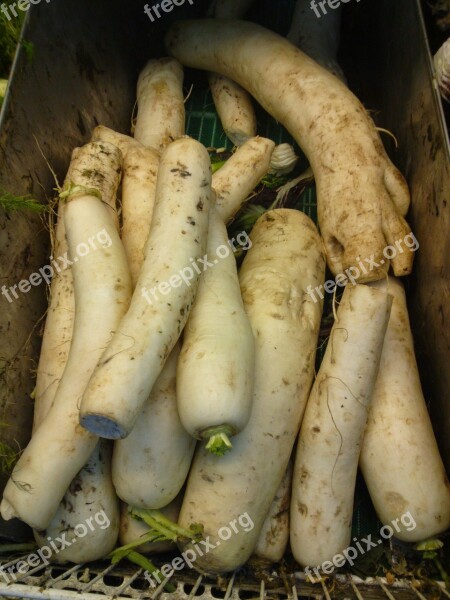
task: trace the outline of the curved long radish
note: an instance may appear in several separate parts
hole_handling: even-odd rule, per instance
[[[5,489],[1,507],[2,515],[6,520],[16,516],[38,530],[43,530],[48,526],[73,478],[84,465],[95,448],[97,438],[82,428],[78,421],[79,402],[99,357],[127,308],[131,291],[131,283],[125,253],[117,232],[114,213],[102,199],[115,197],[121,169],[120,153],[117,148],[105,142],[92,142],[81,148],[76,158],[77,166],[73,168],[73,183],[67,191],[67,204],[64,211],[64,220],[72,265],[75,293],[75,313],[74,332],[68,361],[51,410],[34,435],[18,462]]]
[[[291,506],[291,548],[296,561],[303,566],[320,565],[348,547],[350,543],[354,493],[359,455],[373,389],[378,371],[384,337],[392,303],[392,296],[363,284],[345,288],[325,354],[310,395],[300,431],[295,461]]]
[[[167,505],[177,496],[187,477],[195,446],[195,440],[185,431],[178,416],[176,392],[176,377],[177,363],[180,352],[180,345],[176,344],[169,357],[148,398],[130,435],[123,439],[115,442],[113,457],[113,481],[119,497],[131,506],[146,509],[158,509]]]
[[[252,400],[254,365],[254,343],[252,330],[242,302],[235,258],[228,242],[228,235],[224,222],[214,206],[210,215],[207,248],[207,254],[213,265],[202,275],[193,307],[183,333],[183,343],[177,369],[177,401],[180,418],[185,429],[194,437],[207,442],[206,449],[221,455],[232,447],[229,438],[242,430],[249,420]]]
[[[373,268],[359,280],[376,280],[383,277],[391,264],[396,275],[410,274],[414,255],[412,250],[396,254],[391,262],[382,255],[386,245],[402,239],[411,232],[403,217],[409,205],[409,192],[403,177],[388,158],[374,124],[358,99],[336,78],[283,38],[255,24],[242,21],[219,21],[212,18],[174,23],[165,39],[169,52],[187,66],[217,72],[232,78],[250,92],[264,108],[290,131],[309,159],[317,184],[319,225],[326,249],[329,267],[335,275],[358,264],[358,260],[373,259]]]
[[[275,143],[269,139],[258,136],[247,141],[239,148],[232,155],[219,170],[215,172],[212,178],[212,185],[216,195],[216,208],[223,221],[228,222],[238,211],[247,198],[268,171]]]
[[[171,142],[183,136],[185,132],[185,113],[183,91],[183,68],[178,61],[171,58],[151,59],[140,73],[137,86],[137,101],[138,109],[134,137],[143,145],[161,151]]]
[[[256,136],[257,128],[256,117],[250,96],[247,91],[231,79],[215,73],[211,72],[208,75],[208,80],[214,104],[224,131],[226,135],[232,142],[236,146],[240,146],[252,137]]]
[[[94,129],[91,137],[91,141],[96,142],[107,142],[117,147],[121,152],[124,158],[126,154],[131,147],[142,148],[143,146],[134,138],[124,134],[119,133],[107,127],[99,125]]]
[[[204,533],[215,547],[201,557],[196,554],[195,569],[211,573],[231,571],[244,564],[255,548],[262,526],[278,487],[284,475],[298,430],[313,377],[314,364],[322,307],[320,303],[313,302],[307,291],[308,284],[319,285],[324,279],[325,260],[320,237],[312,221],[301,212],[291,209],[270,210],[257,221],[251,235],[252,245],[244,260],[239,276],[244,304],[255,336],[255,375],[252,413],[246,428],[234,437],[232,451],[221,457],[213,456],[202,446],[197,451],[189,477],[179,521],[184,526],[196,523],[204,525]],[[219,538],[223,527],[233,528],[234,533],[225,540]],[[242,528],[242,521],[250,523]]]
[[[445,531],[450,525],[450,487],[436,441],[420,383],[404,290],[400,281],[391,278],[386,282],[378,282],[373,286],[394,296],[391,314],[384,342],[379,371],[376,382],[361,450],[360,465],[378,516],[383,524],[391,525],[396,521],[394,536],[405,541],[421,541]],[[413,521],[401,519],[408,511]]]
[[[238,147],[256,135],[257,129],[256,117],[251,98],[247,91],[230,78],[212,72],[207,75],[213,100],[224,131],[228,138]],[[208,15],[219,19],[242,18],[248,10],[254,0],[215,0],[209,8]]]
[[[210,203],[212,199],[210,162],[208,153],[202,145],[190,138],[183,138],[170,144],[162,155],[157,180],[156,200],[150,234],[146,245],[144,262],[129,309],[98,363],[81,402],[81,423],[92,432],[107,438],[123,438],[129,434],[187,320],[196,292],[206,245]]]

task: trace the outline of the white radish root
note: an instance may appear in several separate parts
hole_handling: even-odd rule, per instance
[[[80,563],[88,562],[102,559],[112,551],[115,546],[119,532],[119,502],[112,483],[111,474],[111,444],[105,440],[100,440],[83,468],[72,481],[60,504],[56,513],[48,527],[42,532],[34,531],[36,541],[40,547],[48,545],[48,540],[61,540],[60,550],[52,555],[52,562],[63,563],[67,562]]]
[[[180,418],[185,429],[194,437],[207,442],[206,448],[220,456],[233,446],[228,438],[243,430],[249,420],[252,402],[254,367],[254,346],[253,333],[242,302],[235,257],[228,241],[227,228],[214,206],[210,214],[207,248],[207,254],[212,266],[202,274],[194,304],[183,334],[183,343],[177,370],[177,401]]]
[[[394,296],[391,314],[384,342],[379,371],[375,386],[360,457],[360,465],[378,516],[383,523],[390,526],[396,520],[394,536],[407,542],[420,541],[437,535],[450,527],[450,487],[436,441],[420,383],[404,290],[400,281],[391,278],[386,282],[378,282],[373,286]],[[408,512],[411,518],[404,517]]]
[[[213,73],[208,73],[208,79],[212,96],[218,115],[225,133],[235,146],[240,146],[248,140],[256,135],[257,130],[256,117],[250,96],[246,90],[229,78]]]
[[[156,200],[151,228],[145,251],[145,259],[129,309],[98,363],[81,403],[81,422],[89,430],[104,437],[116,439],[126,437],[130,432],[186,322],[195,296],[201,271],[199,259],[203,259],[206,245],[210,204],[212,200],[210,159],[205,147],[190,138],[183,138],[170,144],[162,155],[157,180]]]
[[[73,337],[67,364],[50,411],[35,433],[15,467],[6,487],[0,509],[5,520],[17,516],[37,530],[44,530],[49,524],[71,482],[93,452],[98,439],[79,425],[79,404],[85,388],[103,350],[127,308],[131,292],[131,283],[125,253],[117,232],[115,214],[108,204],[116,194],[121,168],[120,151],[106,142],[92,142],[78,151],[72,170],[73,183],[67,191],[67,203],[64,210],[64,221],[72,266],[75,294],[75,316]]]
[[[336,78],[283,38],[255,24],[242,21],[204,19],[174,23],[166,37],[166,45],[170,53],[187,66],[217,72],[233,79],[248,91],[263,107],[292,134],[309,159],[317,184],[319,225],[326,249],[329,267],[335,276],[358,263],[358,259],[373,259],[379,266],[367,273],[360,281],[382,279],[392,263],[395,275],[406,275],[412,271],[413,250],[395,254],[391,261],[385,259],[383,252],[387,244],[392,244],[410,234],[410,229],[403,217],[409,205],[409,191],[404,179],[388,158],[374,124],[359,100]]]
[[[177,363],[180,352],[180,345],[176,344],[169,357],[148,398],[130,435],[114,443],[113,464],[113,481],[119,497],[131,506],[146,509],[158,509],[167,505],[176,497],[185,482],[190,466],[196,442],[183,428],[178,414],[176,392],[176,375]]]
[[[126,154],[131,147],[142,148],[142,144],[132,137],[117,132],[104,126],[99,125],[94,129],[91,137],[91,141],[106,142],[116,146],[121,152],[124,158]]]
[[[312,380],[322,306],[312,300],[307,291],[308,284],[323,282],[325,262],[321,241],[313,222],[301,212],[289,209],[267,211],[256,223],[251,234],[252,246],[246,255],[239,275],[244,305],[254,332],[255,344],[255,375],[252,411],[249,422],[243,431],[233,438],[233,450],[224,456],[216,457],[202,447],[198,449],[190,472],[179,521],[185,527],[197,522],[204,526],[204,534],[216,546],[203,556],[197,556],[193,567],[202,572],[217,573],[232,571],[245,563],[253,552],[272,501],[285,473],[299,427]],[[220,538],[221,528],[233,523],[234,533],[225,540]]]
[[[212,185],[216,195],[216,207],[219,214],[225,222],[229,221],[238,211],[253,190],[268,171],[272,154],[276,144],[267,138],[256,137],[249,140],[238,149],[212,177]]]
[[[391,307],[392,296],[364,285],[346,286],[337,314],[337,319],[333,327],[325,354],[310,395],[300,431],[295,460],[291,506],[291,548],[296,561],[303,566],[319,566],[350,546],[354,494],[359,455],[370,402],[378,370],[382,347]]]
[[[122,215],[123,219],[122,234],[122,240],[130,268],[133,287],[136,285],[144,259],[145,247],[150,230],[155,200],[157,175],[159,164],[159,154],[151,148],[130,147],[126,153],[124,159],[122,186]]]
[[[150,59],[140,74],[137,86],[137,98],[138,110],[134,136],[142,145],[161,151],[171,142],[183,136],[185,132],[185,112],[183,92],[183,67],[175,60],[170,58]]]

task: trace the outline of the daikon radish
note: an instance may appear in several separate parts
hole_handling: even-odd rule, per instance
[[[204,264],[210,204],[212,200],[210,159],[206,149],[193,139],[183,138],[169,145],[162,155],[157,180],[156,201],[151,228],[145,251],[145,259],[128,312],[122,320],[117,331],[98,363],[81,403],[81,422],[89,431],[108,438],[123,438],[129,434],[187,320],[196,292],[201,271],[200,264]]]
[[[73,280],[72,271],[69,265],[62,268],[61,260],[67,261],[68,250],[63,217],[63,204],[59,203],[58,216],[52,246],[52,256],[54,272],[51,282],[49,307],[48,307],[37,372],[35,393],[33,430],[41,423],[51,407],[68,359],[72,337],[75,311]]]
[[[71,483],[49,526],[42,533],[35,531],[35,538],[39,546],[49,545],[49,540],[55,541],[59,550],[52,555],[52,561],[59,563],[69,562],[80,563],[98,560],[104,557],[114,549],[119,533],[119,502],[112,483],[111,474],[111,447],[110,442],[101,439],[96,446],[87,463]]]
[[[250,96],[247,91],[231,79],[215,73],[208,73],[208,79],[214,104],[224,131],[227,136],[236,146],[240,146],[256,135],[257,129],[256,117]],[[217,0],[212,3],[207,14],[220,19],[243,18],[254,0]]]
[[[149,532],[150,528],[144,521],[135,519],[131,516],[129,506],[123,502],[121,509],[120,534],[120,545],[127,545],[135,541]],[[140,546],[136,546],[135,551],[148,554],[159,554],[171,551],[176,549],[176,545],[170,540],[165,541],[153,542],[145,542]],[[160,512],[166,517],[172,521],[177,522],[182,501],[183,494],[181,492],[170,504],[162,508]]]
[[[244,260],[239,276],[244,304],[255,336],[255,379],[251,417],[245,429],[234,437],[232,451],[221,457],[214,456],[203,447],[198,448],[189,476],[179,520],[181,526],[197,523],[204,526],[204,536],[214,547],[202,556],[197,553],[194,568],[206,573],[219,573],[234,570],[246,562],[254,550],[265,519],[286,470],[312,381],[322,307],[319,302],[315,303],[307,292],[307,286],[320,284],[324,278],[325,261],[321,240],[312,221],[301,212],[289,208],[267,211],[256,223],[251,234],[252,245]],[[188,543],[182,550],[191,549]],[[225,527],[233,531],[229,536]]]
[[[287,35],[287,39],[322,66],[346,84],[345,77],[337,60],[337,55],[339,47],[342,5],[339,5],[323,14],[314,0],[297,0],[290,29]]]
[[[185,132],[185,113],[183,91],[183,68],[177,61],[171,58],[151,59],[140,73],[137,86],[137,100],[138,110],[134,136],[143,145],[161,151],[171,142],[183,136]]]
[[[115,442],[113,457],[113,481],[119,497],[133,507],[148,509],[158,509],[167,505],[177,496],[186,479],[190,466],[196,442],[183,427],[178,414],[176,392],[176,375],[177,363],[180,352],[180,345],[176,344],[169,357],[148,398],[130,435],[126,438]]]
[[[364,285],[346,286],[337,314],[337,319],[331,332],[326,352],[310,395],[300,431],[295,461],[291,506],[291,548],[296,561],[303,566],[315,566],[331,559],[350,545],[354,493],[359,455],[370,402],[378,370],[384,337],[391,309],[392,297],[384,292]]]
[[[254,346],[253,333],[242,302],[235,257],[229,245],[226,226],[214,206],[210,213],[207,249],[207,254],[213,265],[202,274],[195,301],[183,334],[183,343],[177,370],[177,399],[179,415],[184,428],[194,437],[207,442],[206,449],[219,455],[229,450],[232,445],[229,439],[245,427],[250,417],[253,389],[254,363]]]
[[[284,555],[289,541],[289,515],[291,494],[293,467],[292,461],[290,461],[282,481],[280,484],[263,525],[255,549],[254,554],[259,558],[269,562],[280,562]]]
[[[224,131],[227,136],[235,146],[242,146],[247,140],[256,136],[257,128],[256,117],[250,96],[246,90],[229,78],[211,72],[208,75],[208,80],[214,104]]]
[[[159,154],[151,148],[130,147],[126,153],[124,159],[124,170],[122,184],[122,216],[123,220],[122,233],[122,240],[130,268],[133,286],[136,285],[144,258],[145,247],[148,237],[151,224],[155,200],[157,174],[159,163]]]
[[[66,192],[67,202],[64,211],[64,221],[73,273],[75,294],[75,316],[73,337],[68,360],[51,409],[18,461],[5,489],[1,507],[2,517],[7,520],[16,516],[38,530],[43,530],[48,526],[72,480],[91,455],[97,442],[97,438],[79,426],[78,409],[81,397],[99,357],[128,306],[131,290],[131,283],[125,253],[117,232],[115,216],[106,199],[115,197],[121,169],[120,153],[117,148],[105,142],[92,142],[80,149],[72,166],[72,184]]]
[[[276,144],[267,138],[259,137],[250,139],[237,149],[225,163],[212,177],[212,185],[216,194],[216,207],[219,214],[226,223],[238,212],[244,202],[260,181],[265,176],[269,169],[272,153]]]
[[[391,262],[395,275],[406,275],[412,271],[413,249],[395,255],[390,262],[383,254],[387,244],[402,240],[411,232],[404,218],[409,206],[409,192],[403,177],[388,158],[374,124],[363,106],[344,84],[283,38],[255,24],[247,22],[204,19],[173,23],[166,38],[166,45],[170,53],[187,66],[217,72],[233,79],[250,92],[253,97],[292,134],[309,159],[316,180],[318,196],[318,218],[327,253],[328,264],[334,276],[357,264],[359,260],[373,260],[372,267],[360,280],[376,280],[385,276]]]
[[[99,442],[85,465],[72,481],[61,502],[55,515],[44,532],[34,531],[34,537],[39,546],[48,546],[48,540],[63,540],[51,559],[57,562],[81,562],[97,560],[108,554],[114,547],[118,536],[119,524],[119,512],[118,501],[111,479],[111,449],[106,442]],[[72,339],[75,308],[73,279],[71,267],[67,267],[53,276],[50,289],[50,303],[47,315],[37,375],[33,427],[37,428],[47,415],[51,407],[68,359]],[[59,258],[67,257],[68,250],[63,217],[64,201],[60,201],[58,209],[58,217],[52,249],[52,256]],[[115,195],[104,198],[115,211]],[[99,519],[99,515],[105,515],[106,522],[92,525],[92,519]],[[70,166],[64,187],[70,186],[72,175]],[[76,149],[73,154],[74,159],[80,152]],[[81,536],[76,534],[82,527]],[[72,542],[76,537],[77,545]],[[86,523],[90,524],[84,529]]]
[[[391,277],[387,282],[378,282],[373,286],[394,296],[392,309],[381,358],[380,368],[376,382],[360,457],[360,465],[378,516],[384,525],[392,525],[395,520],[394,536],[407,542],[420,541],[443,532],[450,526],[450,487],[435,438],[420,383],[404,290],[401,282]],[[408,512],[416,526],[407,519],[401,519]]]

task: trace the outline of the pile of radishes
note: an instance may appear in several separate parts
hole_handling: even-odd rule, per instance
[[[161,552],[172,546],[160,542],[165,535],[149,537],[148,519],[171,532],[168,519],[178,522],[177,532],[188,532],[194,525],[213,546],[196,559],[194,567],[206,573],[229,572],[243,565],[254,553],[270,561],[280,561],[289,541],[294,556],[301,566],[322,564],[350,545],[355,480],[359,463],[380,520],[387,525],[409,511],[417,526],[413,529],[400,526],[395,536],[406,541],[425,540],[450,526],[450,491],[421,390],[402,283],[388,274],[389,262],[381,259],[385,247],[411,232],[404,218],[410,203],[407,185],[386,154],[371,118],[345,84],[283,38],[249,22],[215,19],[181,22],[171,28],[165,44],[173,57],[150,61],[140,75],[137,88],[138,115],[133,138],[97,126],[90,142],[74,151],[60,199],[52,255],[68,254],[74,264],[54,276],[36,383],[34,432],[5,489],[0,511],[4,519],[18,517],[34,528],[40,545],[75,527],[103,509],[111,522],[107,529],[95,529],[53,557],[58,561],[86,562],[107,556],[119,541],[143,552]],[[294,209],[269,209],[251,231],[249,248],[239,272],[232,249],[218,259],[217,248],[230,248],[226,226],[270,167],[274,142],[257,136],[249,94],[290,131],[310,161],[316,179],[320,234],[308,216]],[[183,65],[211,71],[210,80],[223,127],[240,147],[213,177],[207,149],[184,133]],[[326,262],[334,276],[369,256],[382,265],[343,292],[320,371],[313,372],[323,306],[306,291],[324,283]],[[217,532],[246,513],[255,527],[221,541]],[[405,251],[390,261],[395,276],[411,272],[413,253]],[[104,242],[81,258],[76,249],[102,232]],[[197,543],[182,533],[174,538],[184,551]],[[216,2],[216,16],[242,16],[242,8],[220,15],[224,2]],[[121,183],[120,215],[116,198]]]

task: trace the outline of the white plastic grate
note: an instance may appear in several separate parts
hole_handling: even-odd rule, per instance
[[[283,578],[274,578],[274,582],[257,581],[246,583],[239,582],[239,572],[215,581],[193,573],[186,575],[174,582],[176,589],[170,593],[163,590],[169,578],[153,589],[143,575],[143,570],[102,563],[94,565],[76,565],[69,567],[54,565],[36,567],[21,575],[17,574],[7,583],[0,578],[0,597],[29,599],[66,600],[82,599],[87,600],[128,600],[132,599],[149,600],[314,600],[414,600],[427,598],[427,592],[421,590],[419,582],[406,580],[397,581],[393,584],[388,584],[386,580],[380,577],[363,580],[353,576],[339,575],[332,579],[314,584],[309,583],[303,573],[284,574]],[[1,564],[4,570],[27,558],[19,557]],[[442,584],[438,584],[443,597],[450,597]],[[286,583],[288,579],[296,583],[291,587]],[[279,579],[279,587],[275,585]]]

